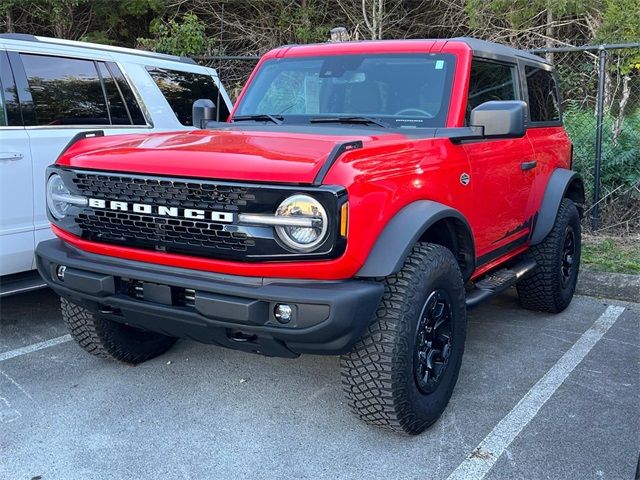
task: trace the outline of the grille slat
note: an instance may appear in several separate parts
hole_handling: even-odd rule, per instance
[[[147,201],[155,205],[170,206],[179,206],[183,208],[198,208],[212,210],[220,210],[237,211],[239,207],[245,206],[254,201],[256,197],[246,187],[209,184],[152,179],[144,179],[121,176],[110,176],[97,174],[77,173],[73,179],[75,185],[84,195],[100,199],[110,199],[117,198],[122,201],[142,202]]]

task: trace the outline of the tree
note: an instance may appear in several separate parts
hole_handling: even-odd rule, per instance
[[[138,46],[145,49],[181,56],[193,56],[206,54],[210,49],[211,43],[205,34],[205,24],[195,15],[191,13],[186,13],[179,22],[173,19],[165,22],[160,19],[155,19],[150,26],[150,31],[153,35],[153,38],[138,38]]]

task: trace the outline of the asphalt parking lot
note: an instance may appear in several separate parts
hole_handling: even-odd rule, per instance
[[[556,317],[521,310],[514,295],[509,293],[472,312],[461,376],[446,414],[427,432],[417,437],[404,437],[361,424],[343,405],[337,358],[307,356],[294,360],[268,358],[182,341],[161,358],[133,367],[93,358],[69,341],[58,311],[58,298],[44,290],[2,300],[0,330],[0,479],[264,478],[570,479],[633,479],[640,448],[640,305],[577,296],[569,309]]]

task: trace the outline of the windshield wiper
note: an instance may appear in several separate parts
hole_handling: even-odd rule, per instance
[[[363,116],[331,116],[329,117],[321,117],[311,118],[310,121],[312,123],[335,123],[358,124],[366,124],[379,126],[385,128],[388,126],[369,117]]]
[[[279,125],[282,124],[283,117],[279,115],[261,114],[253,114],[249,115],[241,115],[232,117],[232,122],[241,121],[270,121],[275,124]]]

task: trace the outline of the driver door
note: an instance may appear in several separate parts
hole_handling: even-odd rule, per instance
[[[473,225],[477,226],[476,237],[476,246],[479,266],[487,264],[525,244],[533,224],[531,192],[535,177],[535,168],[529,168],[535,157],[533,147],[527,135],[521,138],[483,140],[466,143],[463,147],[467,154],[470,165],[470,182],[473,186],[475,205]],[[521,99],[518,77],[517,65],[484,60],[474,59],[471,68],[467,109],[467,120],[472,109],[486,101],[495,100],[517,100]]]

